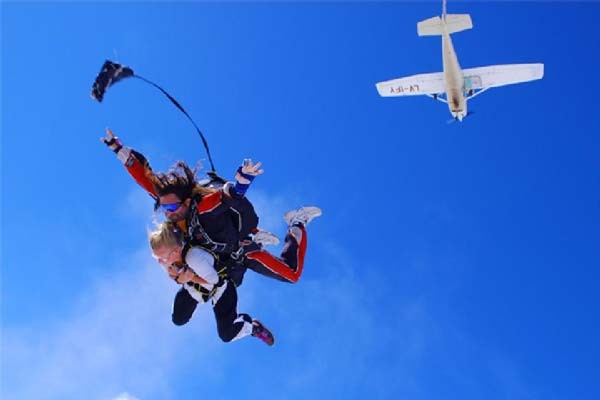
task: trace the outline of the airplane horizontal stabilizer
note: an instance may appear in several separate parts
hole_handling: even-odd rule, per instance
[[[458,32],[472,28],[472,22],[469,14],[447,14],[444,21],[439,17],[433,17],[420,22],[417,24],[419,36],[428,36],[443,35],[443,26],[445,25],[448,34]]]
[[[418,95],[427,95],[440,94],[445,92],[444,74],[441,71],[436,73],[420,74],[392,80],[377,83],[376,86],[380,96],[387,97]]]

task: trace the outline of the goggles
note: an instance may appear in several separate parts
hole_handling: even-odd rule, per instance
[[[168,263],[168,262],[172,257],[175,252],[179,250],[180,251],[181,249],[177,247],[175,247],[166,255],[162,257],[159,257],[154,254],[153,255],[153,256],[159,263],[163,265]]]
[[[184,202],[176,202],[178,203],[162,204],[160,206],[163,211],[175,212],[181,205]]]

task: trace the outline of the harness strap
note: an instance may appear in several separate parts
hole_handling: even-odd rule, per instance
[[[212,251],[189,241],[187,241],[182,248],[182,259],[185,260],[187,254],[192,248],[197,247],[201,248],[211,254],[215,261],[213,267],[216,271],[219,278],[218,282],[217,282],[210,291],[198,283],[194,282],[187,282],[186,285],[193,288],[201,294],[204,302],[207,302],[214,294],[219,287],[221,287],[224,282],[229,279],[227,268],[225,264],[221,262],[219,256]]]
[[[203,245],[199,244],[192,240],[187,240],[184,244],[182,251],[182,259],[185,260],[187,254],[192,248],[196,247],[200,248],[205,251],[212,255],[215,261],[213,267],[217,273],[220,278],[224,278],[228,277],[227,270],[227,266],[223,263],[218,254],[217,254],[209,249],[205,248]]]
[[[198,202],[198,198],[193,198],[191,204],[190,216],[188,220],[188,234],[191,241],[194,241],[199,244],[204,248],[216,253],[232,254],[239,251],[239,245],[233,245],[212,240],[203,227],[199,220],[199,215],[197,211]]]
[[[191,287],[192,287],[202,295],[202,298],[204,302],[208,302],[208,301],[214,294],[218,288],[222,286],[226,279],[224,278],[220,278],[218,282],[213,287],[210,291],[199,284],[194,282],[187,282],[186,284]]]

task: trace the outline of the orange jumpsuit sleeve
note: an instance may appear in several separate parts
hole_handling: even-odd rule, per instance
[[[147,175],[148,173],[153,174],[152,170],[146,158],[140,153],[128,147],[124,147],[118,152],[117,156],[133,179],[155,199],[159,198],[158,197],[153,185]]]

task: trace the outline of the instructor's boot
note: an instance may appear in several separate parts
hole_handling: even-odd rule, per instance
[[[296,224],[301,224],[305,227],[315,218],[322,215],[321,209],[315,206],[306,206],[301,208],[297,210],[292,210],[288,212],[284,215],[284,219],[289,227],[293,226]]]
[[[252,239],[255,243],[259,244],[264,247],[264,246],[269,245],[277,245],[281,242],[277,236],[270,232],[262,230],[259,229],[258,232],[254,233],[252,237]]]

